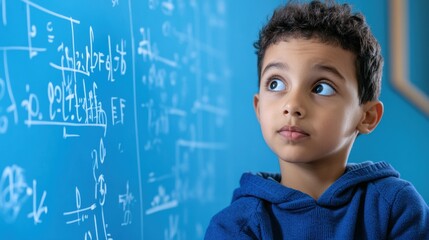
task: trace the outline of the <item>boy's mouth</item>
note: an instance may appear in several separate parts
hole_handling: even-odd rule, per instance
[[[301,128],[297,126],[291,126],[287,125],[278,130],[278,132],[279,134],[288,140],[292,140],[295,141],[311,136]]]

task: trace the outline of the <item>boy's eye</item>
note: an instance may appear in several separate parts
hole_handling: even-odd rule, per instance
[[[285,85],[281,80],[277,79],[272,79],[274,80],[269,81],[268,85],[268,89],[271,91],[280,91],[285,90],[286,86]]]
[[[320,95],[326,96],[330,96],[334,94],[335,94],[335,89],[330,85],[326,83],[319,83],[313,88],[313,92]]]

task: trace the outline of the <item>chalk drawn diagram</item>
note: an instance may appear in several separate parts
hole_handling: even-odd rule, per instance
[[[76,198],[76,209],[71,211],[67,211],[62,214],[65,216],[71,216],[71,219],[66,221],[66,224],[80,224],[86,221],[90,218],[93,220],[93,230],[89,230],[85,231],[85,239],[92,239],[95,235],[95,239],[99,239],[101,234],[101,239],[106,239],[111,240],[113,238],[108,228],[109,225],[105,217],[105,210],[104,206],[106,202],[106,198],[108,193],[108,185],[105,179],[103,172],[99,171],[106,160],[107,152],[102,137],[98,147],[92,150],[90,155],[93,162],[92,167],[93,171],[94,189],[94,195],[93,202],[87,205],[82,207],[82,198],[78,187],[75,188]]]
[[[225,1],[203,2],[192,0],[118,0],[59,3],[52,1],[21,0],[15,1],[1,0],[0,43],[0,145],[2,149],[0,156],[0,228],[8,230],[0,233],[0,238],[12,236],[25,239],[29,233],[35,233],[34,237],[56,238],[55,232],[63,232],[66,239],[154,239],[202,239],[206,220],[195,214],[203,212],[214,198],[216,189],[215,173],[219,164],[219,157],[228,147],[225,141],[229,113],[228,104],[230,71],[227,64],[225,39],[227,11]],[[31,226],[28,232],[15,230],[22,224]],[[35,229],[51,229],[43,233]]]
[[[46,199],[47,192],[43,191],[41,199],[37,197],[37,181],[33,180],[31,186],[28,186],[25,177],[24,169],[16,165],[8,166],[3,170],[0,181],[0,212],[5,221],[12,222],[16,220],[21,211],[22,206],[27,203],[28,200],[32,199],[32,211],[26,215],[28,218],[33,219],[34,225],[42,223],[42,215],[47,214],[48,212],[48,207],[44,205],[45,197]]]

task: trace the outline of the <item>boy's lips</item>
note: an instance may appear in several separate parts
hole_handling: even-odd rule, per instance
[[[297,126],[291,126],[287,125],[283,127],[277,132],[280,134],[280,135],[289,140],[293,140],[294,141],[311,136],[309,134],[301,128]]]

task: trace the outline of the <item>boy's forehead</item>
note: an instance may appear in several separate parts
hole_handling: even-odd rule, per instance
[[[273,69],[290,70],[290,68],[297,68],[312,70],[325,70],[334,69],[344,75],[350,77],[356,77],[356,55],[352,52],[337,46],[312,39],[290,39],[286,41],[282,41],[272,44],[267,49],[263,61],[261,72],[261,77],[268,70]]]
[[[318,38],[308,38],[310,39],[298,37],[299,38],[291,38],[289,37],[272,43],[267,46],[266,51],[267,51],[274,46],[279,45],[288,46],[286,47],[293,48],[298,48],[302,51],[304,51],[310,47],[315,47],[328,52],[334,50],[334,49],[344,51],[355,56],[356,58],[356,54],[350,50],[344,49],[341,45],[334,42],[324,41],[323,41]]]
[[[265,68],[271,61],[278,61],[295,62],[303,59],[315,65],[326,63],[329,64],[339,64],[346,68],[345,63],[351,63],[350,67],[355,68],[356,54],[337,45],[322,42],[317,39],[299,39],[295,38],[281,41],[269,45],[264,55],[262,68]]]

